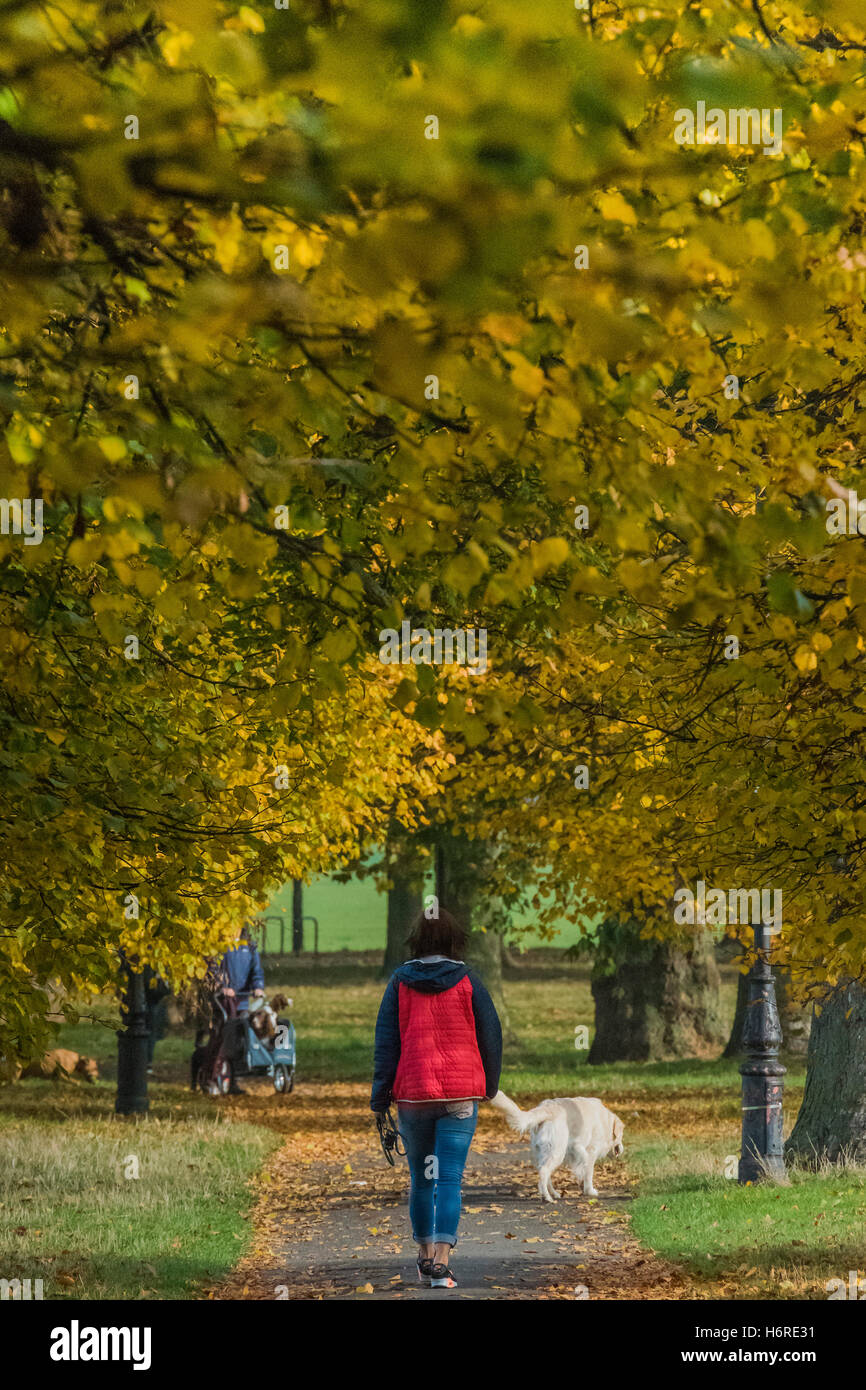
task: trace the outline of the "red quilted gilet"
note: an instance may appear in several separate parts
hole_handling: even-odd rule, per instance
[[[401,1041],[401,1055],[392,1091],[394,1099],[402,1103],[466,1099],[485,1099],[486,1079],[477,1043],[472,1002],[472,985],[467,975],[450,989],[437,993],[423,992],[399,981],[399,1022]]]

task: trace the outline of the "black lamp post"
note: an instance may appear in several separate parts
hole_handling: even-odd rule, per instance
[[[146,1113],[149,1107],[147,1075],[150,1029],[146,1006],[144,975],[133,970],[128,960],[124,958],[125,989],[121,1005],[121,1013],[125,1026],[118,1034],[118,1072],[115,1111],[119,1114]]]
[[[775,984],[769,960],[770,932],[765,924],[754,927],[757,958],[747,976],[747,1002],[742,1041],[745,1058],[740,1067],[742,1079],[742,1148],[737,1178],[741,1184],[757,1182],[769,1174],[784,1174],[784,1159],[782,1138],[783,1116],[782,1104],[784,1067],[778,1057],[782,1035],[775,994]]]

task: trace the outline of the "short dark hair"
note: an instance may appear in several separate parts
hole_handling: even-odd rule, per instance
[[[440,906],[436,916],[428,918],[422,909],[413,924],[407,937],[407,946],[413,958],[429,955],[440,955],[455,959],[461,959],[464,951],[467,933],[465,929],[453,915]]]

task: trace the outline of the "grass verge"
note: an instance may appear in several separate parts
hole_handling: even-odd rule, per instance
[[[792,1169],[787,1183],[766,1182],[744,1187],[724,1174],[736,1172],[725,1144],[707,1134],[671,1146],[659,1137],[639,1142],[630,1160],[638,1178],[638,1194],[631,1207],[633,1232],[650,1249],[718,1285],[718,1297],[795,1299],[828,1297],[837,1279],[848,1285],[849,1271],[863,1272],[866,1237],[866,1169],[825,1167],[817,1172]]]
[[[219,1112],[183,1115],[160,1100],[146,1122],[117,1121],[111,1113],[114,1093],[107,1087],[81,1088],[32,1080],[4,1093],[0,1119],[0,1278],[41,1280],[44,1299],[179,1299],[195,1297],[200,1286],[226,1274],[245,1250],[250,1234],[246,1216],[252,1203],[249,1181],[278,1142],[277,1135],[251,1125],[225,1122]]]

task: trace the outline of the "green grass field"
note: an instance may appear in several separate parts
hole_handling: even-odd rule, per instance
[[[354,877],[344,884],[328,876],[320,876],[303,888],[304,915],[318,919],[319,952],[380,950],[384,948],[386,929],[387,895],[377,890],[373,877]],[[282,917],[284,949],[291,950],[292,885],[290,881],[277,891],[259,917]],[[581,938],[580,926],[562,919],[557,924],[558,935],[552,945],[561,948],[576,944]],[[267,924],[265,949],[273,953],[280,950],[280,922],[270,920]],[[532,925],[531,913],[515,914],[514,923],[517,930]],[[305,924],[305,949],[313,950],[313,923]],[[528,936],[524,944],[534,945],[533,939]]]

